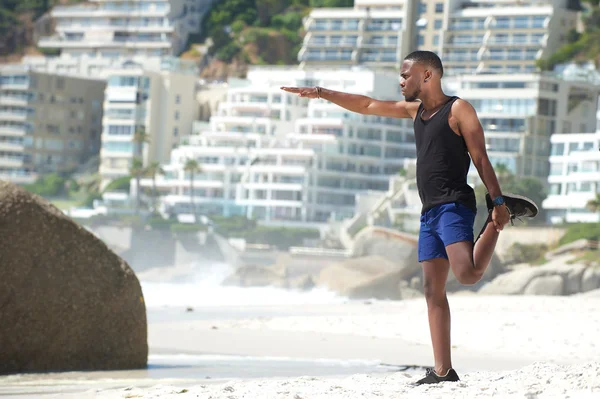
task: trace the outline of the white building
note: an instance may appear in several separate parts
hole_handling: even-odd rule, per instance
[[[133,157],[140,157],[146,166],[153,162],[167,162],[173,149],[182,138],[191,134],[193,122],[197,117],[198,109],[196,97],[196,77],[186,69],[181,71],[176,63],[172,69],[159,71],[146,69],[144,65],[131,63],[125,67],[107,72],[107,84],[104,99],[104,109],[100,172],[103,187],[116,178],[129,175]],[[143,144],[134,143],[136,130],[146,132],[148,142]]]
[[[532,72],[536,70],[536,61],[550,56],[562,45],[567,43],[569,31],[577,27],[580,5],[578,1],[564,0],[477,0],[466,2],[459,0],[446,0],[445,5],[444,21],[434,20],[433,25],[442,26],[441,48],[434,46],[428,49],[438,50],[449,74],[458,74],[479,72],[504,73],[515,73]],[[426,30],[430,35],[435,33],[431,32],[432,25],[428,22]]]
[[[348,65],[362,65],[383,68],[398,69],[401,64],[402,57],[415,48],[415,0],[390,1],[372,0],[355,0],[353,8],[315,8],[304,21],[306,35],[298,57],[301,66]]]
[[[203,171],[196,177],[194,195],[197,213],[242,214],[266,221],[322,222],[350,217],[355,213],[356,194],[373,190],[384,192],[388,189],[389,177],[398,173],[407,159],[416,157],[412,124],[407,120],[375,117],[351,113],[323,100],[308,100],[280,90],[279,86],[310,86],[315,85],[388,99],[399,99],[399,87],[396,73],[377,73],[366,70],[317,70],[307,71],[285,68],[254,68],[248,72],[248,81],[231,87],[224,102],[220,105],[218,115],[211,117],[209,125],[200,129],[200,134],[191,138],[188,144],[174,150],[165,176],[157,179],[158,189],[166,195],[162,211],[176,213],[190,211],[189,179],[182,167],[187,158],[197,159]],[[151,188],[152,180],[142,180],[142,187]]]
[[[447,75],[480,72],[507,73],[534,72],[537,59],[546,58],[567,42],[568,32],[576,27],[578,19],[579,2],[570,0],[476,0],[465,2],[461,0],[419,1],[415,0],[356,0],[353,8],[315,8],[303,22],[307,33],[298,56],[301,66],[330,65],[343,66],[358,65],[399,70],[403,57],[415,49],[435,51],[440,56],[444,64]]]
[[[596,133],[580,134],[559,134],[551,136],[552,148],[550,159],[550,175],[548,176],[549,194],[542,206],[546,212],[548,223],[600,222],[600,212],[592,212],[585,206],[589,201],[595,199],[597,194],[600,194],[600,133],[600,129]]]
[[[520,176],[534,176],[546,181],[549,169],[548,158],[550,154],[550,137],[555,134],[573,132],[591,133],[596,131],[596,112],[600,90],[600,76],[597,72],[573,66],[569,66],[559,73],[537,74],[497,74],[465,75],[456,77],[454,90],[458,95],[471,103],[476,110],[485,133],[489,156],[493,165],[504,164],[513,173]],[[472,177],[477,180],[477,172],[472,168]]]
[[[19,183],[32,182],[40,174],[72,171],[98,155],[100,142],[102,111],[101,107],[105,83],[97,80],[69,77],[32,71],[21,65],[7,65],[0,67],[0,178]]]
[[[212,0],[145,0],[129,1],[107,0],[91,0],[86,4],[71,6],[57,6],[52,9],[51,16],[56,22],[56,34],[51,37],[42,37],[38,42],[38,48],[57,49],[63,54],[73,57],[87,56],[105,58],[140,55],[147,56],[158,56],[177,55],[184,49],[189,35],[199,31],[202,16],[211,4]]]

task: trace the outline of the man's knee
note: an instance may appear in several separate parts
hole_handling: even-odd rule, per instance
[[[445,285],[435,284],[431,279],[425,278],[423,284],[424,296],[428,302],[435,302],[443,300],[445,297]]]
[[[457,268],[458,272],[454,275],[460,283],[464,285],[471,285],[475,284],[480,281],[484,273],[470,265],[464,265],[463,267]]]

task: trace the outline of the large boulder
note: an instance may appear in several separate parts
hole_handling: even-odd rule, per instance
[[[317,285],[326,288],[348,298],[365,299],[371,298],[380,299],[389,299],[394,300],[410,298],[421,294],[415,289],[410,287],[408,282],[410,277],[414,275],[421,266],[412,260],[392,262],[380,256],[376,255],[348,259],[331,265],[323,269],[317,278]]]
[[[59,210],[40,197],[33,195],[11,183],[0,181],[0,341],[0,373],[48,371],[131,369],[147,367],[147,324],[144,300],[139,282],[131,268],[99,239],[67,217]]]
[[[572,256],[564,255],[555,258],[547,264],[539,266],[522,267],[516,270],[502,274],[482,287],[478,292],[487,295],[571,295],[600,288],[600,269],[583,264],[571,263]]]

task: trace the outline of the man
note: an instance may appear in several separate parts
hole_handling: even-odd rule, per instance
[[[449,97],[442,91],[441,81],[443,74],[442,62],[434,52],[416,51],[405,57],[402,65],[400,84],[405,101],[380,101],[369,97],[330,90],[319,87],[309,88],[281,87],[284,91],[296,93],[301,97],[324,99],[356,113],[386,117],[411,118],[414,122],[414,127],[417,152],[417,185],[422,204],[418,250],[418,258],[423,267],[424,287],[435,365],[417,385],[460,380],[451,363],[450,314],[445,288],[450,266],[461,284],[472,285],[479,281],[491,260],[499,234],[508,222],[517,217],[533,217],[539,212],[536,204],[524,197],[502,193],[494,170],[487,155],[483,130],[475,110],[470,103],[457,97]],[[488,191],[486,198],[489,215],[478,237],[474,242],[473,226],[476,212],[476,201],[474,191],[466,182],[471,159]]]

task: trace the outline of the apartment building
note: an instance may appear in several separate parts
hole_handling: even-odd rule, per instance
[[[337,65],[341,67],[352,65],[363,65],[376,68],[399,70],[403,57],[412,51],[418,49],[435,51],[443,59],[446,75],[484,72],[501,73],[534,72],[536,61],[549,56],[567,40],[567,33],[577,25],[580,6],[577,1],[565,0],[504,0],[500,1],[476,0],[467,2],[456,0],[424,1],[412,0],[391,1],[373,0],[356,0],[353,8],[314,9],[304,22],[307,33],[298,56],[301,66]]]
[[[361,65],[379,68],[399,69],[403,57],[415,48],[416,1],[412,0],[387,1],[377,0],[355,0],[353,8],[315,8],[304,21],[306,33],[298,58],[301,67],[325,66],[330,65],[342,66]]]
[[[96,80],[75,78],[35,72],[21,65],[12,65],[0,67],[0,177],[17,183],[32,182],[40,173],[65,172],[71,171],[92,158],[98,156],[100,145],[102,126],[102,102],[106,83]]]
[[[195,208],[197,212],[209,214],[242,214],[266,221],[309,222],[321,223],[333,219],[340,220],[354,215],[357,194],[371,190],[384,191],[388,190],[389,177],[398,173],[407,160],[416,157],[412,125],[409,120],[376,117],[351,113],[323,100],[308,100],[280,90],[280,86],[306,86],[319,85],[345,91],[378,96],[383,99],[397,99],[399,88],[396,74],[357,69],[346,71],[327,69],[306,71],[293,68],[255,68],[248,72],[247,82],[232,81],[226,97],[207,125],[200,127],[187,143],[174,150],[169,164],[165,165],[166,175],[157,179],[158,188],[164,195],[163,213],[191,212],[190,181],[183,167],[187,159],[197,159],[203,171],[196,178],[194,185]],[[153,185],[151,179],[144,179],[141,186],[149,188]]]
[[[129,175],[133,158],[138,157],[147,165],[153,162],[167,162],[171,154],[171,150],[177,146],[181,138],[191,134],[193,122],[197,117],[198,109],[196,97],[196,75],[186,70],[179,70],[175,64],[173,69],[160,71],[146,69],[144,65],[131,63],[126,67],[107,72],[107,83],[104,95],[104,108],[100,171],[103,187],[116,178]],[[142,131],[146,137],[145,142],[136,141],[136,133]]]
[[[37,42],[40,48],[60,50],[62,54],[77,58],[86,55],[92,57],[109,58],[128,57],[137,55],[158,57],[179,54],[184,48],[191,33],[199,32],[202,16],[209,8],[212,0],[91,0],[86,3],[73,6],[57,6],[52,9],[51,16],[55,20],[56,34],[50,37],[43,37]]]
[[[548,178],[549,190],[548,195],[542,205],[546,212],[547,222],[555,224],[581,222],[600,222],[600,212],[591,210],[586,206],[589,201],[595,199],[600,192],[600,128],[596,133],[574,134],[555,134],[551,138],[550,172]]]
[[[573,132],[591,133],[596,131],[596,112],[600,90],[600,79],[593,74],[582,74],[579,68],[572,66],[560,73],[537,74],[467,75],[457,77],[459,95],[471,103],[477,111],[485,133],[488,154],[493,164],[504,164],[513,173],[520,176],[534,176],[546,181],[549,172],[550,138],[555,134]],[[477,178],[476,172],[472,171],[473,178]]]
[[[449,75],[484,72],[489,73],[512,73],[535,72],[537,60],[548,57],[567,41],[567,33],[578,26],[578,12],[582,9],[578,1],[564,0],[503,0],[499,1],[479,0],[464,2],[460,0],[447,0],[444,5],[444,20],[440,23],[440,19],[428,20],[426,27],[429,36],[439,34],[443,37],[437,40],[441,43],[441,47],[431,46],[431,50],[438,50]],[[443,30],[435,28],[441,25]],[[424,42],[419,38],[419,43]]]

